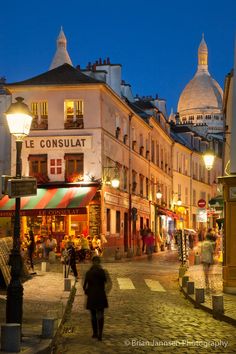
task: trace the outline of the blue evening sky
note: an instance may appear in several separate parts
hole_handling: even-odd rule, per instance
[[[8,82],[14,82],[32,77],[48,70],[56,49],[56,40],[62,24],[67,40],[68,51],[74,65],[80,64],[83,69],[89,61],[93,62],[100,58],[110,57],[111,63],[122,64],[122,79],[131,84],[133,94],[146,95],[156,95],[167,100],[168,112],[172,107],[176,110],[179,96],[184,87],[193,76],[197,67],[197,52],[203,31],[208,46],[209,56],[209,70],[211,74],[223,88],[225,76],[233,66],[234,41],[236,24],[236,0],[161,0],[67,0],[41,0],[5,1],[1,3],[0,30],[0,76],[5,76]]]

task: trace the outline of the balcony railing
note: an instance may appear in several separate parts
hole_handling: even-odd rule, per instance
[[[76,118],[76,120],[74,120],[70,118],[69,118],[65,121],[64,125],[66,130],[67,129],[83,129],[84,127],[84,123],[83,118]]]

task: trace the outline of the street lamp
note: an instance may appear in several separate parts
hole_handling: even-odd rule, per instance
[[[203,153],[203,158],[205,166],[208,171],[212,169],[213,167],[214,162],[215,158],[215,155],[213,151],[211,150],[206,150],[204,154]]]
[[[162,193],[160,189],[159,188],[156,194],[156,198],[158,199],[161,199],[162,197]]]
[[[14,223],[13,246],[9,259],[9,264],[11,267],[11,279],[7,289],[6,318],[6,323],[17,323],[22,324],[23,294],[23,287],[21,283],[21,276],[23,264],[20,252],[20,199],[18,196],[15,201],[15,218]],[[21,153],[23,140],[29,133],[32,120],[32,114],[27,105],[23,101],[23,97],[17,97],[16,102],[11,104],[5,114],[10,132],[16,139],[16,179],[21,179],[22,170]]]

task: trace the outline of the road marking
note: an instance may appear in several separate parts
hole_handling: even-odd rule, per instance
[[[159,281],[151,279],[144,279],[146,284],[150,289],[151,291],[155,291],[164,292],[166,291],[159,282]]]
[[[130,278],[117,278],[118,283],[121,290],[135,289],[134,285],[133,284],[133,283]]]

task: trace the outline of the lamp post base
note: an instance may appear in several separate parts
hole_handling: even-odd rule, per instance
[[[23,287],[21,281],[22,265],[23,265],[21,256],[18,250],[12,249],[9,260],[9,264],[11,267],[11,279],[10,283],[7,288],[7,292],[6,315],[6,323],[17,323],[22,324],[23,306]]]
[[[20,281],[19,280],[17,281],[12,281],[9,285],[7,289],[7,296],[6,317],[6,323],[15,323],[22,324],[22,320],[23,312],[22,307],[23,309],[23,287]]]

